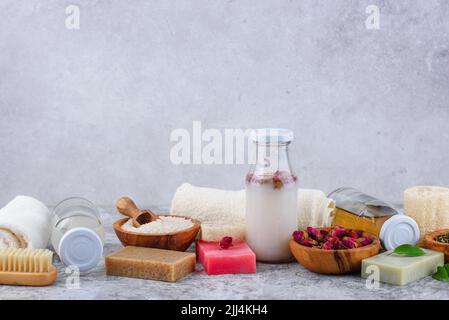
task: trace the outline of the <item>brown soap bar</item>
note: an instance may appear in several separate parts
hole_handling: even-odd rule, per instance
[[[118,276],[174,282],[183,277],[195,271],[196,259],[195,253],[182,252],[162,249],[127,246],[105,258],[106,275]]]

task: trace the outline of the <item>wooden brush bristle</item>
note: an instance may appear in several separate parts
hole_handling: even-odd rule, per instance
[[[33,249],[11,248],[4,249],[0,249],[0,272],[13,272],[36,273],[45,273],[49,272],[52,265],[52,251],[45,249]]]

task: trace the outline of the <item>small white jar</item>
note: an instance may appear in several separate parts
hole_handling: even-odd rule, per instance
[[[62,262],[67,266],[76,266],[80,272],[85,272],[90,270],[97,266],[103,255],[104,236],[104,230],[100,220],[100,214],[94,204],[88,200],[80,197],[72,197],[63,200],[53,209],[51,226],[52,224],[51,242],[54,249],[59,256]]]

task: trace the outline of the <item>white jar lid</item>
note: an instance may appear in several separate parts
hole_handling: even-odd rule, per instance
[[[77,266],[80,272],[85,272],[97,266],[103,255],[103,244],[101,238],[92,230],[87,228],[79,227],[70,230],[64,234],[59,243],[58,249],[58,253],[61,260],[66,266]]]
[[[381,228],[380,235],[380,239],[384,248],[387,250],[391,250],[402,244],[409,244],[414,245],[418,242],[420,235],[419,229],[417,223],[410,217],[403,214],[397,214],[385,221]]]
[[[251,134],[251,139],[256,142],[269,143],[277,143],[275,142],[283,143],[287,143],[293,141],[294,136],[292,131],[287,129],[277,128],[260,128],[262,129],[253,130]]]

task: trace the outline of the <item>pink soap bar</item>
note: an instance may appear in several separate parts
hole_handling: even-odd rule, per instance
[[[232,246],[226,249],[222,249],[217,242],[197,241],[196,245],[197,255],[201,264],[203,265],[205,270],[209,275],[220,274],[233,274],[252,273],[256,273],[256,257],[254,253],[244,241],[234,242]]]

